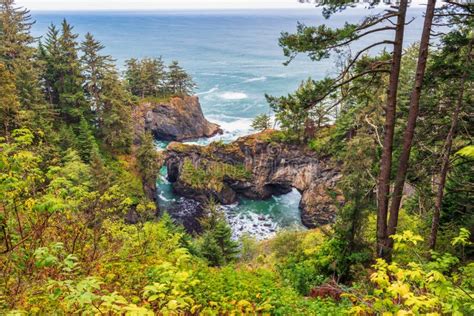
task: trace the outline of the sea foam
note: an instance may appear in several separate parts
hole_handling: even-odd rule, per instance
[[[225,92],[221,94],[220,93],[219,97],[225,100],[239,100],[246,99],[248,98],[247,94],[246,94],[242,92]]]
[[[264,81],[268,78],[264,76],[260,76],[262,77],[257,77],[248,79],[244,81],[244,83],[248,83],[260,81]]]
[[[210,94],[215,92],[219,90],[219,86],[217,85],[215,86],[209,90],[207,91],[196,93],[197,96]]]

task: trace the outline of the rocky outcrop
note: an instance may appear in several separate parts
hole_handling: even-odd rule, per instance
[[[180,141],[205,137],[211,137],[222,132],[219,126],[206,120],[204,116],[197,96],[188,96],[184,97],[172,97],[169,102],[142,102],[135,110],[133,116],[135,124],[136,135],[140,135],[140,131],[146,130],[151,131],[157,140],[170,141]]]
[[[342,203],[342,199],[335,190],[336,183],[340,177],[338,167],[332,163],[328,157],[321,157],[303,145],[287,144],[275,139],[275,133],[270,131],[240,138],[231,144],[214,143],[206,147],[176,143],[172,143],[168,146],[165,161],[168,171],[169,180],[174,184],[174,189],[178,194],[204,202],[210,195],[224,204],[236,203],[238,194],[253,199],[264,199],[289,192],[295,187],[302,195],[300,205],[303,224],[308,227],[314,227],[332,222],[334,220],[337,203]]]

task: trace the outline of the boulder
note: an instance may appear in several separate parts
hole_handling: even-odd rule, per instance
[[[185,97],[173,97],[167,102],[150,102],[152,101],[143,102],[136,108],[133,115],[135,122],[136,135],[140,135],[140,130],[147,130],[151,131],[155,139],[165,141],[180,141],[214,136],[223,132],[219,125],[209,122],[204,116],[197,96],[187,96]]]

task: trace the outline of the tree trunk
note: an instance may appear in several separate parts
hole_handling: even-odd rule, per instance
[[[463,102],[465,83],[467,76],[467,69],[469,69],[471,62],[471,57],[473,41],[472,39],[468,47],[466,66],[462,75],[460,85],[460,90],[452,118],[450,129],[447,136],[445,144],[445,151],[443,154],[442,168],[441,168],[439,184],[438,185],[434,211],[433,216],[429,244],[430,249],[434,250],[436,245],[442,203],[444,195],[444,189],[449,168],[449,160],[451,153],[453,140],[455,135],[458,122],[459,114],[461,110]]]
[[[392,160],[393,141],[396,115],[397,97],[402,54],[406,15],[408,0],[401,0],[398,11],[396,32],[395,36],[391,68],[385,113],[384,136],[383,150],[381,160],[380,172],[378,184],[378,201],[377,224],[377,256],[384,257],[384,251],[386,244],[387,216],[390,186],[390,179]]]
[[[408,120],[404,135],[402,151],[399,162],[390,208],[390,215],[387,230],[388,249],[387,259],[390,259],[390,254],[393,247],[393,240],[389,237],[397,232],[399,210],[409,162],[409,158],[413,141],[414,134],[419,111],[420,98],[426,69],[431,31],[435,8],[436,0],[429,0],[426,9],[422,35],[420,43],[418,60],[415,79],[414,87],[411,94]]]

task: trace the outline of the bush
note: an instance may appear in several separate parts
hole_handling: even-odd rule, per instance
[[[420,235],[413,234],[410,230],[394,236],[395,243],[395,251],[411,252],[414,261],[402,264],[396,262],[388,263],[379,258],[374,266],[375,272],[369,277],[374,287],[373,291],[362,296],[358,293],[347,295],[355,302],[350,312],[357,315],[368,314],[391,314],[404,315],[412,313],[438,315],[444,314],[457,315],[465,315],[472,314],[474,307],[472,299],[474,292],[474,285],[472,281],[474,276],[474,264],[470,263],[465,266],[458,266],[459,259],[449,254],[441,255],[433,252],[431,261],[424,261],[416,249],[417,244],[423,240]],[[469,234],[465,234],[466,230],[453,240],[453,244],[461,245],[468,242]]]

